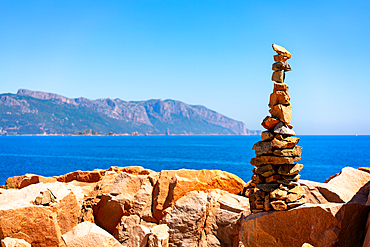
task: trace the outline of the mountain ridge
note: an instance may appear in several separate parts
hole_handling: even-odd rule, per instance
[[[106,98],[91,100],[83,97],[75,98],[70,98],[57,94],[23,89],[19,89],[17,94],[0,94],[0,112],[2,119],[0,126],[0,134],[69,134],[89,128],[102,133],[130,133],[137,130],[141,135],[145,133],[152,134],[187,134],[191,135],[226,134],[239,135],[256,134],[260,132],[246,129],[244,123],[234,120],[201,105],[190,105],[183,102],[170,99],[163,100],[157,99],[152,99],[144,101],[125,101],[118,98],[114,99]]]

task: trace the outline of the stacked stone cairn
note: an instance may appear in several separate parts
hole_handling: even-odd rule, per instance
[[[293,207],[306,203],[305,192],[298,182],[300,177],[299,173],[302,169],[304,165],[295,163],[301,159],[302,147],[298,146],[299,138],[294,137],[295,133],[291,124],[290,126],[292,109],[288,92],[288,86],[284,81],[286,72],[291,70],[290,65],[285,61],[291,58],[291,54],[283,47],[273,44],[273,48],[278,54],[273,56],[275,62],[272,66],[273,71],[272,80],[274,84],[273,92],[270,96],[269,107],[271,116],[267,116],[262,122],[262,126],[266,129],[261,135],[262,140],[253,145],[253,150],[255,150],[256,158],[252,158],[250,163],[256,167],[253,170],[253,174],[246,193],[249,198],[252,213],[274,210],[278,211],[287,210]]]

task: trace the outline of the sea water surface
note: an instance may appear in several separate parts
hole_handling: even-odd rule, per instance
[[[129,136],[113,137],[38,136],[0,136],[0,185],[4,184],[8,177],[21,175],[29,173],[45,176],[51,176],[60,175],[77,170],[92,170],[97,168],[106,169],[112,166],[139,166],[156,171],[180,169],[217,169],[227,171],[237,175],[245,181],[251,179],[253,166],[249,162],[255,155],[252,149],[253,144],[260,140],[260,136],[145,136],[133,137]],[[356,168],[370,166],[370,136],[300,136],[300,141],[298,145],[303,146],[302,159],[299,163],[304,165],[300,178],[321,182],[332,175],[339,172],[344,167],[348,166]]]

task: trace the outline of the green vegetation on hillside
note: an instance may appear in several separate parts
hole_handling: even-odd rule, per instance
[[[97,131],[91,129],[87,129],[85,130],[76,132],[75,135],[80,135],[84,136],[88,135],[91,136],[95,135],[99,135]]]
[[[138,102],[127,102],[117,99],[118,100],[103,99],[94,101],[86,99],[82,99],[81,101],[69,100],[68,103],[60,99],[56,100],[52,98],[48,99],[40,99],[44,96],[42,92],[38,92],[39,98],[18,94],[0,94],[0,135],[45,134],[65,134],[90,135],[115,133],[120,134],[132,133],[136,131],[140,134],[179,134],[241,134],[245,133],[245,128],[243,123],[228,118],[206,108],[202,106],[190,106],[182,102],[169,100],[168,101],[154,100]],[[213,119],[221,119],[220,124]]]

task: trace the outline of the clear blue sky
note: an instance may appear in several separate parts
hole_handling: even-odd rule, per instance
[[[15,93],[19,88],[56,93],[72,98],[83,96],[90,99],[105,98],[120,98],[124,100],[171,99],[179,100],[189,104],[200,104],[237,120],[243,121],[249,129],[262,129],[260,122],[268,113],[268,100],[273,87],[271,66],[273,53],[271,43],[281,44],[293,54],[289,62],[293,70],[287,73],[286,82],[290,87],[290,93],[293,110],[292,123],[297,134],[370,134],[370,93],[370,1],[153,1],[27,1],[5,0],[0,2],[0,93]]]

